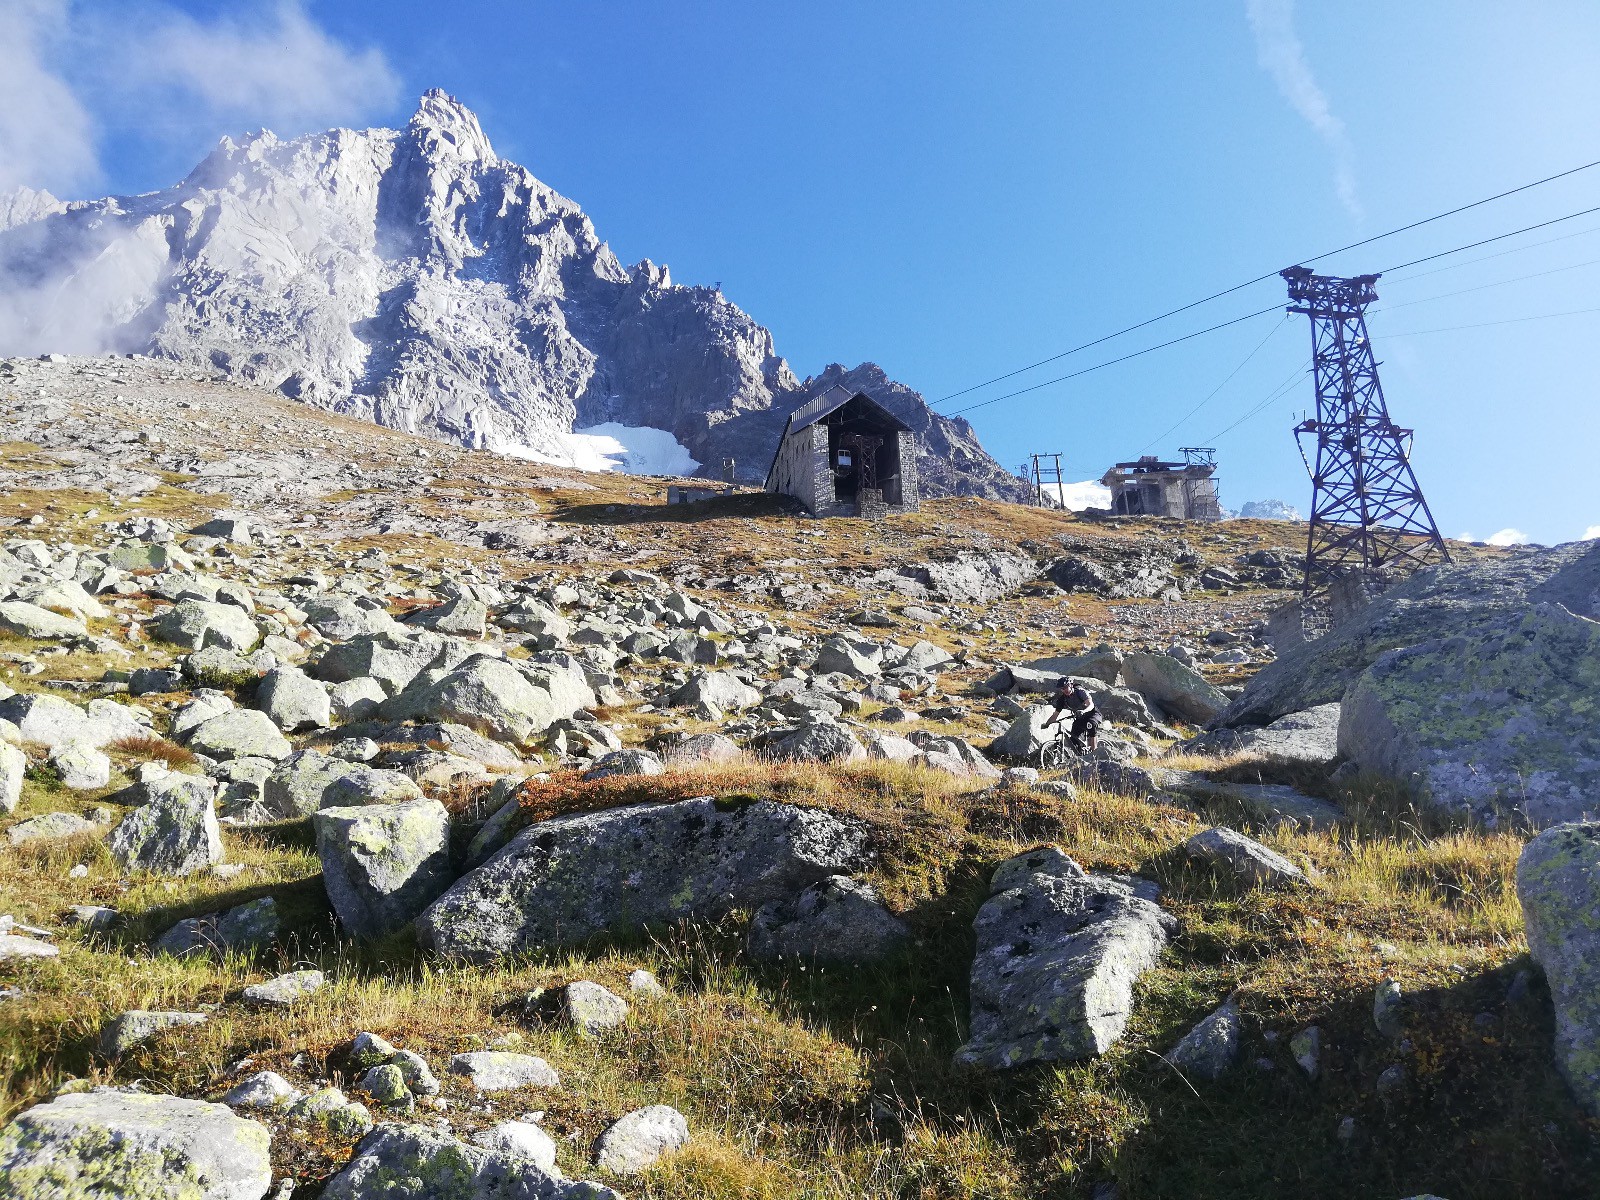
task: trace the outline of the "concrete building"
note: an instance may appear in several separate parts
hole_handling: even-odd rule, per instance
[[[1159,516],[1198,521],[1220,521],[1222,517],[1214,474],[1217,466],[1212,459],[1190,455],[1186,462],[1164,462],[1153,456],[1145,456],[1134,462],[1118,463],[1103,476],[1101,482],[1111,490],[1113,514]]]
[[[916,510],[919,502],[915,437],[907,425],[865,394],[835,385],[791,413],[766,478],[765,490],[795,497],[812,515],[877,517],[891,511]]]

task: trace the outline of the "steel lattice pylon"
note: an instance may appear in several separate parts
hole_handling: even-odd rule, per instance
[[[1314,433],[1316,448],[1305,572],[1305,593],[1319,592],[1338,577],[1357,572],[1368,576],[1385,568],[1404,570],[1450,558],[1408,459],[1413,431],[1396,426],[1388,414],[1365,321],[1365,308],[1376,299],[1376,275],[1342,278],[1318,275],[1298,265],[1280,272],[1289,285],[1290,312],[1311,317],[1316,415],[1294,428],[1297,440]]]

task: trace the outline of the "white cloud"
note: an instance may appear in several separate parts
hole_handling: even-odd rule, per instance
[[[1294,27],[1294,0],[1246,0],[1247,12],[1256,43],[1258,64],[1270,74],[1284,98],[1330,149],[1334,158],[1336,192],[1342,204],[1353,217],[1360,218],[1363,214],[1356,192],[1353,165],[1354,153],[1344,123],[1332,112],[1329,100],[1316,81]]]
[[[1528,535],[1517,529],[1508,527],[1491,534],[1486,540],[1489,545],[1498,546],[1507,546],[1528,544],[1531,540]]]
[[[132,86],[167,91],[174,102],[197,103],[219,118],[241,118],[270,127],[307,128],[339,121],[393,101],[399,81],[378,49],[355,50],[337,42],[311,20],[297,0],[281,0],[241,19],[227,16],[206,24],[180,12],[156,10],[144,30],[135,34],[128,58]]]
[[[1600,525],[1591,525],[1587,527],[1580,540],[1591,540],[1600,539]]]
[[[0,0],[0,193],[26,185],[69,190],[91,182],[97,177],[94,131],[90,116],[69,85],[47,65],[67,18],[66,0]]]
[[[222,133],[266,126],[286,135],[382,112],[398,97],[399,80],[379,50],[350,48],[317,26],[298,0],[238,5],[230,14],[199,20],[155,0],[92,6],[67,0],[0,0],[0,192],[24,185],[72,195],[100,180],[99,146],[108,129],[136,130],[143,136],[189,145],[201,134],[208,143]]]

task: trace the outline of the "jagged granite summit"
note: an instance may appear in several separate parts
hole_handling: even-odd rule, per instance
[[[1021,484],[983,451],[968,422],[941,417],[871,363],[801,381],[774,351],[770,333],[713,288],[674,285],[665,266],[622,267],[579,206],[494,152],[473,112],[438,90],[427,92],[405,130],[334,130],[283,141],[268,131],[222,142],[182,183],[161,192],[72,203],[27,190],[0,199],[0,354],[145,352],[193,364],[333,410],[476,447],[581,464],[584,442],[572,430],[666,429],[709,475],[731,456],[743,480],[762,479],[788,413],[835,382],[866,391],[905,420],[920,437],[924,490],[1020,498]]]

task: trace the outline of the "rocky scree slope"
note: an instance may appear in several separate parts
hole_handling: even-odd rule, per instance
[[[762,479],[788,412],[836,380],[861,387],[909,422],[920,437],[922,481],[929,492],[1021,498],[1021,484],[984,453],[968,423],[941,417],[871,364],[801,382],[773,349],[771,334],[713,288],[674,285],[665,266],[622,266],[578,206],[493,150],[476,117],[455,99],[431,90],[404,130],[335,130],[285,141],[268,132],[227,139],[179,185],[144,195],[65,204],[36,191],[0,200],[0,353],[146,352],[199,366],[346,414],[472,446],[571,462],[570,431],[608,423],[668,430],[713,475],[730,456],[746,482]]]
[[[1241,526],[1199,531],[948,498],[880,523],[795,521],[755,496],[689,515],[667,509],[652,482],[571,473],[434,444],[150,361],[0,362],[6,422],[0,544],[0,866],[0,1014],[39,1034],[0,1042],[8,1067],[0,1190],[89,1163],[123,1193],[221,1177],[220,1194],[260,1196],[286,1180],[365,1200],[415,1177],[442,1195],[739,1195],[741,1175],[776,1195],[967,1195],[940,1163],[991,1173],[995,1197],[1042,1196],[1165,1154],[1166,1194],[1204,1194],[1179,1182],[1184,1158],[1241,1180],[1257,1161],[1286,1169],[1280,1126],[1330,1145],[1348,1115],[1365,1149],[1326,1177],[1349,1194],[1393,1196],[1394,1163],[1432,1182],[1506,1173],[1441,1167],[1429,1139],[1389,1131],[1391,1103],[1463,1146],[1429,1095],[1448,1063],[1451,1097],[1491,1080],[1495,1128],[1542,1148],[1533,1184],[1588,1182],[1565,1109],[1526,1103],[1516,1084],[1549,1063],[1549,1037],[1527,1010],[1499,1000],[1517,928],[1494,886],[1438,903],[1428,893],[1429,853],[1460,879],[1486,844],[1504,866],[1509,838],[1414,848],[1415,892],[1364,893],[1373,830],[1331,798],[1339,703],[1236,734],[1218,749],[1324,790],[1319,801],[1263,785],[1215,808],[1192,777],[1163,798],[1159,752],[1273,658],[1263,639],[1279,553]],[[1040,774],[1011,764],[1031,751],[1043,691],[1063,672],[1083,679],[1112,721],[1097,757]],[[1387,973],[1459,988],[1501,1035],[1465,1037],[1389,986],[1375,1031],[1370,996]],[[1125,1125],[1117,1163],[1069,1131],[1090,1112]],[[1099,1082],[1051,1073],[1090,1056]],[[95,1157],[110,1135],[131,1153]],[[141,1096],[141,1078],[177,1096]]]

